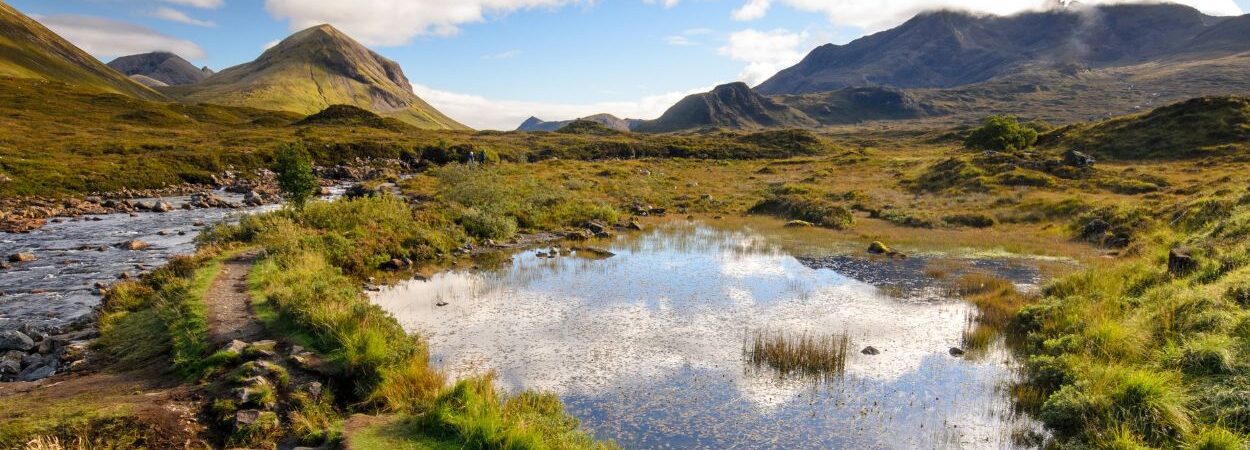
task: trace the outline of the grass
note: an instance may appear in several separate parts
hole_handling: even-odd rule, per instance
[[[797,335],[763,330],[755,330],[744,344],[744,357],[756,368],[768,367],[783,377],[796,376],[818,380],[833,379],[841,376],[845,370],[849,347],[849,338],[846,333],[830,335],[810,335],[806,333]]]

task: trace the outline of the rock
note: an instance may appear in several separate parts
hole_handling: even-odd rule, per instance
[[[237,410],[235,421],[237,426],[244,426],[251,425],[259,421],[261,416],[261,411],[253,409]]]
[[[5,261],[0,261],[0,270],[7,270],[12,268],[11,264]]]
[[[861,352],[862,354],[867,355],[876,355],[880,354],[880,351],[874,347],[870,346],[866,346]]]
[[[380,270],[391,271],[397,271],[410,266],[408,261],[401,259],[395,258],[383,263],[379,267]]]
[[[174,207],[170,203],[162,201],[156,201],[150,209],[152,212],[165,213],[173,211]]]
[[[239,354],[241,354],[248,345],[247,343],[237,339],[233,340],[221,349],[220,352]]]
[[[785,223],[785,227],[814,227],[815,225],[810,222],[805,221],[801,220],[792,220]]]
[[[132,278],[133,276],[128,272],[124,271],[117,275],[117,279],[122,280],[128,280]]]
[[[37,366],[31,366],[22,371],[18,376],[19,380],[28,382],[35,381],[50,377],[55,374],[58,364],[56,360],[53,360]]]
[[[298,367],[303,370],[325,376],[336,376],[339,372],[335,366],[314,353],[310,352],[305,352],[290,356],[292,357],[288,358]]]
[[[630,221],[626,226],[625,228],[631,230],[637,231],[641,231],[644,229],[642,225],[637,221]]]
[[[607,234],[609,230],[607,226],[601,222],[597,221],[592,221],[587,223],[585,227],[592,233],[595,235],[602,235]]]
[[[879,241],[874,241],[868,246],[867,252],[871,254],[891,254],[895,252],[883,243]]]
[[[265,358],[276,356],[276,341],[270,340],[263,340],[251,343],[243,350],[243,354],[248,357],[267,357]]]
[[[137,239],[124,242],[118,245],[117,247],[125,250],[138,251],[148,249],[152,245],[148,243]]]
[[[666,209],[657,207],[656,208],[652,208],[650,212],[650,215],[655,216],[662,216],[666,215]]]
[[[436,303],[437,308],[438,307],[441,307],[449,305],[449,303],[443,300],[441,300]]]
[[[15,350],[23,352],[28,352],[35,348],[35,342],[26,334],[16,330],[0,331],[0,351]]]
[[[965,355],[966,352],[962,349],[957,347],[952,347],[949,349],[949,353],[951,356],[958,357]]]
[[[1099,241],[1111,228],[1111,224],[1101,219],[1093,219],[1082,227],[1080,234],[1080,236],[1083,240],[1090,241]]]
[[[1070,166],[1080,168],[1087,168],[1091,167],[1095,164],[1096,160],[1094,157],[1075,150],[1069,150],[1064,155],[1064,164]]]
[[[308,394],[311,398],[315,400],[319,398],[323,391],[323,387],[322,383],[315,381],[311,381],[301,386],[301,390]]]
[[[33,353],[22,356],[22,366],[28,368],[34,366],[38,366],[42,365],[46,362],[44,356],[37,353]]]
[[[586,229],[578,229],[565,232],[563,236],[565,239],[577,241],[586,240],[592,239],[594,236],[593,232]]]
[[[46,338],[38,342],[36,351],[41,354],[47,355],[51,354],[57,350],[59,346],[57,340],[50,338]]]
[[[1169,251],[1168,264],[1168,269],[1169,273],[1175,276],[1185,276],[1197,270],[1199,265],[1198,261],[1192,254],[1192,250],[1186,247],[1179,247]]]
[[[10,352],[1,357],[0,358],[0,377],[18,375],[22,369],[22,356],[20,352]]]
[[[32,262],[37,260],[37,257],[34,253],[24,252],[12,254],[8,257],[8,261],[12,263],[17,263]]]

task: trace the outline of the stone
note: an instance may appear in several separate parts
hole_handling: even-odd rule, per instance
[[[1199,264],[1197,259],[1192,254],[1192,250],[1186,247],[1179,247],[1169,251],[1168,264],[1168,269],[1169,273],[1175,276],[1186,276],[1198,269]]]
[[[319,374],[325,376],[338,376],[338,369],[332,364],[326,361],[316,354],[311,352],[305,352],[293,355],[289,358],[297,367],[308,372]]]
[[[39,366],[45,364],[45,359],[43,355],[36,353],[31,353],[23,356],[22,361],[22,366],[25,367]]]
[[[3,359],[0,359],[0,376],[6,375],[11,376],[18,375],[21,371],[21,362],[20,357],[16,358],[11,358],[6,355]]]
[[[966,351],[962,349],[957,347],[952,347],[949,349],[949,353],[951,356],[958,357],[965,355]]]
[[[1096,160],[1095,158],[1087,154],[1074,150],[1069,150],[1064,155],[1064,164],[1074,167],[1081,168],[1087,168],[1091,167],[1095,164]]]
[[[236,411],[236,425],[251,425],[259,421],[261,414],[261,410],[248,409]]]
[[[54,375],[58,366],[57,361],[53,360],[37,366],[31,366],[22,371],[22,373],[18,375],[18,379],[28,382],[40,380]]]
[[[0,331],[0,351],[13,350],[24,352],[28,352],[35,348],[36,343],[26,334],[16,330]]]
[[[595,221],[591,221],[586,224],[586,228],[596,235],[602,235],[607,233],[609,228],[601,222]]]
[[[56,340],[51,338],[46,338],[37,343],[37,352],[45,355],[53,353],[57,350],[59,346]]]
[[[802,227],[814,227],[813,223],[801,220],[792,220],[785,223],[784,227],[795,227],[793,228]]]
[[[261,341],[257,341],[247,345],[243,352],[247,357],[271,357],[276,356],[276,341],[270,340],[263,340]]]
[[[308,394],[311,398],[315,400],[319,398],[323,391],[323,387],[322,383],[316,381],[312,381],[303,385],[301,389]]]
[[[225,346],[220,350],[221,352],[239,354],[249,345],[247,343],[237,339],[233,340]]]
[[[861,352],[862,354],[867,355],[876,355],[880,354],[880,351],[874,347],[870,346],[866,346]]]
[[[34,253],[24,252],[12,254],[8,258],[8,262],[15,263],[33,262],[37,260],[37,257]]]
[[[118,247],[125,250],[138,251],[148,249],[152,245],[148,243],[137,239],[124,242],[118,245]]]
[[[890,254],[894,251],[880,241],[874,241],[868,246],[867,252],[871,254]]]
[[[151,211],[161,213],[165,213],[173,211],[174,207],[170,203],[162,201],[156,201],[151,208]]]
[[[579,256],[594,258],[609,258],[615,256],[615,253],[602,249],[591,247],[573,247]]]
[[[631,221],[627,224],[626,228],[630,230],[639,231],[641,231],[645,228],[637,221]]]

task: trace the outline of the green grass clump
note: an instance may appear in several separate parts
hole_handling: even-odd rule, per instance
[[[1046,287],[1041,302],[1019,309],[1014,322],[1025,334],[1027,385],[1039,418],[1064,442],[1103,445],[1113,442],[1135,442],[1144,446],[1171,448],[1240,448],[1250,430],[1250,367],[1241,358],[1250,343],[1250,319],[1236,297],[1250,272],[1243,260],[1250,247],[1243,225],[1250,222],[1250,207],[1218,199],[1203,199],[1168,209],[1175,219],[1162,223],[1145,220],[1152,214],[1139,209],[1096,210],[1093,216],[1132,230],[1134,238],[1131,249],[1136,256],[1121,263],[1094,268],[1057,280]],[[1167,273],[1167,251],[1180,246],[1191,247],[1201,267],[1188,276]]]
[[[460,381],[436,398],[431,409],[417,418],[415,425],[422,434],[455,440],[464,449],[615,449],[613,444],[595,442],[591,437],[578,429],[578,421],[565,413],[559,399],[549,394],[524,393],[508,398],[501,397],[496,391],[491,377],[480,377]]]
[[[801,220],[825,227],[836,229],[844,229],[852,225],[854,221],[854,217],[849,209],[824,198],[812,194],[810,189],[803,186],[787,184],[771,186],[765,198],[750,208],[748,212],[752,214],[769,214],[792,220]]]
[[[937,192],[949,190],[972,192],[983,192],[989,189],[989,182],[985,171],[963,158],[948,158],[929,167],[915,178],[907,181],[907,185],[915,190],[927,192]]]

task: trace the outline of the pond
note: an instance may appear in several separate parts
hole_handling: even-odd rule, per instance
[[[534,251],[518,253],[508,260],[473,270],[451,270],[425,280],[408,281],[373,294],[374,302],[394,314],[408,330],[426,337],[435,363],[455,378],[493,372],[504,390],[532,389],[557,393],[591,433],[630,448],[1012,448],[1020,437],[1040,433],[1037,423],[1015,412],[1008,391],[1019,367],[1000,338],[983,350],[952,357],[975,313],[974,306],[946,295],[939,282],[925,275],[939,260],[923,257],[895,260],[835,255],[821,230],[789,230],[776,220],[752,219],[725,224],[678,221],[664,222],[646,231],[593,243],[617,255],[606,259],[565,256],[544,259]],[[758,330],[814,335],[846,335],[850,342],[844,372],[829,380],[787,376],[749,364],[744,352],[747,338]],[[942,260],[941,264],[992,272],[1026,287],[1040,283],[1040,273],[1026,262],[1007,260]],[[880,355],[861,354],[866,345],[879,349]]]

